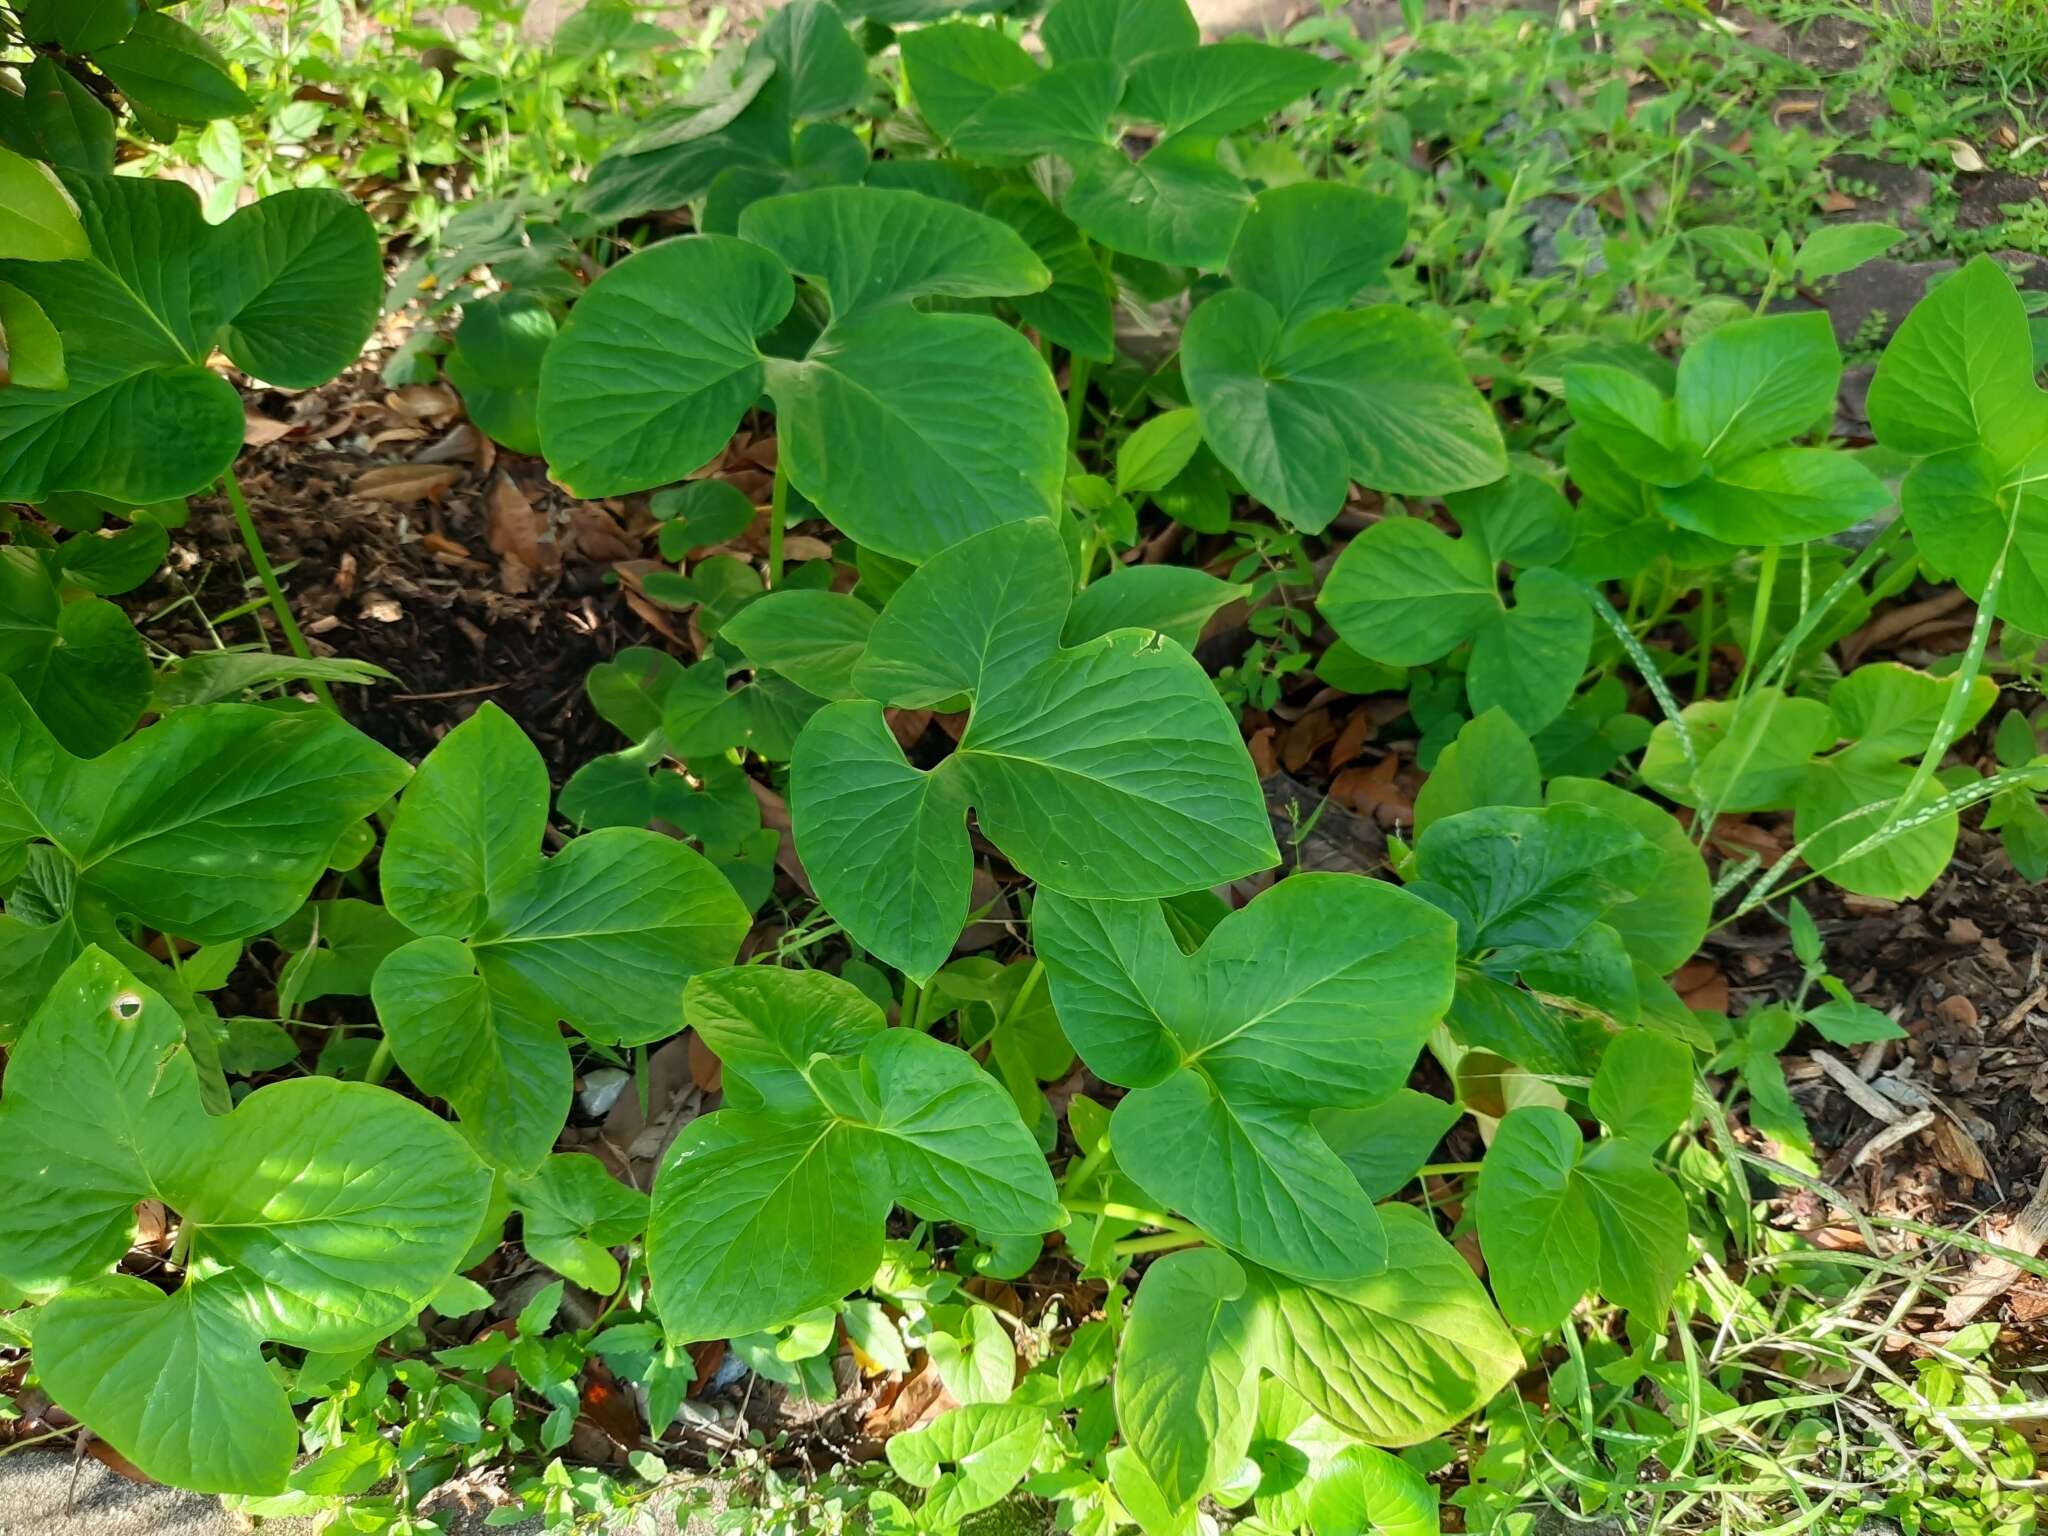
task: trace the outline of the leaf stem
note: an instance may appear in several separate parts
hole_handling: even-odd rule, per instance
[[[1694,696],[1694,702],[1707,699],[1711,687],[1712,635],[1714,623],[1714,588],[1713,573],[1710,569],[1703,574],[1700,586],[1698,652]]]
[[[1077,453],[1085,411],[1086,396],[1090,381],[1092,366],[1090,359],[1079,354],[1069,354],[1069,378],[1066,399],[1068,422],[1068,450],[1070,454]]]
[[[1480,1172],[1483,1165],[1478,1162],[1455,1162],[1457,1163],[1425,1164],[1417,1170],[1416,1177],[1435,1176],[1449,1176],[1476,1173]]]
[[[1112,1255],[1122,1258],[1133,1257],[1145,1254],[1182,1249],[1200,1243],[1200,1237],[1177,1231],[1119,1241],[1112,1246]]]
[[[768,565],[766,585],[770,590],[782,585],[785,527],[787,511],[788,485],[784,458],[778,441],[778,448],[772,488],[769,516],[767,561]]]
[[[364,1069],[362,1081],[372,1084],[380,1084],[388,1077],[392,1063],[392,1055],[388,1038],[380,1036],[371,1056]]]
[[[248,505],[231,466],[223,473],[221,482],[239,529],[241,537],[268,597],[269,605],[292,652],[301,660],[311,662],[313,658],[262,544]],[[340,713],[334,698],[324,680],[308,679],[313,692],[329,710]]]
[[[1128,1221],[1198,1240],[1206,1240],[1206,1235],[1193,1225],[1162,1213],[1135,1207],[1115,1201],[1083,1201],[1065,1200],[1064,1204],[1069,1211],[1076,1214],[1105,1216],[1115,1220]]]

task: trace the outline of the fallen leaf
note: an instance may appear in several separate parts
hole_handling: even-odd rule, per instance
[[[1830,190],[1821,200],[1821,211],[1825,213],[1835,213],[1853,211],[1859,206],[1856,199],[1838,191]]]
[[[1958,170],[1971,174],[1979,174],[1987,172],[1989,168],[1977,149],[1966,140],[1956,138],[1937,141],[1949,149],[1952,162]]]
[[[276,421],[252,410],[245,410],[244,445],[251,447],[261,447],[285,437],[294,430],[293,424]]]
[[[688,1034],[688,1063],[690,1076],[700,1090],[707,1093],[722,1092],[722,1062],[694,1030]]]
[[[1332,771],[1345,767],[1357,758],[1363,747],[1375,734],[1375,723],[1368,710],[1358,709],[1351,715],[1331,748],[1328,758],[1328,765]]]
[[[1414,815],[1413,798],[1395,782],[1401,761],[1390,753],[1368,768],[1352,768],[1340,773],[1332,783],[1330,792],[1333,799],[1351,810],[1371,814],[1383,826],[1412,823]]]
[[[933,712],[926,709],[912,709],[892,708],[885,711],[885,719],[900,748],[907,753],[923,734],[933,718]]]
[[[1729,1005],[1729,986],[1726,978],[1710,960],[1695,960],[1682,967],[1671,978],[1671,984],[1689,1010],[1725,1014]]]
[[[821,539],[806,535],[788,535],[784,542],[784,554],[786,562],[793,563],[829,559],[831,555],[831,546]]]
[[[510,476],[501,473],[494,482],[487,498],[488,543],[494,552],[531,572],[546,575],[560,570],[561,548],[551,536],[546,518],[538,512]]]
[[[629,538],[610,513],[600,506],[584,503],[572,507],[569,512],[569,530],[564,542],[565,549],[590,561],[607,564],[638,558],[642,552],[637,542]]]
[[[416,384],[405,386],[386,396],[386,404],[396,413],[419,421],[436,421],[455,418],[460,412],[460,403],[455,394],[444,386]]]
[[[351,487],[351,494],[360,499],[392,503],[439,500],[460,478],[460,471],[453,466],[421,464],[395,464],[368,469],[357,475]]]
[[[468,547],[435,531],[429,531],[422,536],[421,543],[428,550],[465,559],[470,553]]]

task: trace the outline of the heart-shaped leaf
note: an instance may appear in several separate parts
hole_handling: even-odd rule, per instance
[[[665,1155],[655,1188],[648,1254],[655,1304],[672,1339],[681,1342],[759,1332],[836,1302],[869,1281],[881,1259],[884,1219],[893,1203],[990,1234],[1041,1234],[1063,1221],[1045,1162],[1000,1085],[960,1050],[914,1031],[885,1029],[879,1009],[849,983],[818,973],[765,970],[714,973],[694,979],[685,997],[690,1022],[721,1055],[735,1106],[690,1122]]]
[[[41,561],[27,548],[0,549],[0,676],[10,678],[62,748],[81,757],[96,757],[127,735],[151,700],[155,683],[143,642],[119,606],[95,597],[65,603]]]
[[[595,1156],[578,1153],[548,1157],[531,1176],[511,1182],[507,1193],[522,1216],[521,1240],[531,1256],[576,1284],[601,1296],[617,1292],[620,1281],[619,1265],[610,1250],[638,1239],[648,1223],[649,1197],[619,1182]]]
[[[225,1116],[202,1111],[197,1075],[177,1014],[101,950],[76,959],[12,1050],[0,1123],[9,1145],[36,1147],[38,1166],[23,1198],[0,1209],[0,1275],[31,1293],[58,1293],[36,1322],[37,1370],[53,1395],[151,1475],[190,1489],[267,1493],[282,1490],[297,1444],[289,1402],[259,1354],[262,1339],[322,1352],[364,1347],[411,1319],[456,1269],[483,1215],[491,1177],[449,1128],[418,1106],[371,1085],[305,1077],[260,1088]],[[103,1277],[131,1242],[136,1200],[155,1196],[182,1218],[181,1247],[190,1257],[184,1284],[170,1296],[128,1277]]]
[[[1003,526],[953,547],[914,572],[882,611],[853,679],[870,701],[831,704],[807,723],[793,759],[792,804],[798,848],[826,907],[875,954],[923,979],[939,969],[966,919],[972,862],[962,812],[974,804],[982,831],[1025,873],[1049,888],[1084,897],[1131,898],[1170,895],[1233,878],[1275,862],[1269,825],[1235,726],[1192,658],[1159,637],[1125,630],[1064,650],[1058,644],[1071,599],[1071,579],[1059,535],[1048,521]],[[974,713],[954,755],[929,773],[910,766],[886,728],[881,704],[928,706],[971,697]]]
[[[115,131],[112,115],[89,90],[47,54],[39,54],[22,74],[22,95],[0,94],[0,143],[28,160],[39,161],[62,170],[110,173],[114,167]]]
[[[447,735],[423,763],[387,838],[381,869],[387,908],[417,934],[463,941],[491,997],[490,1017],[531,1022],[540,1006],[594,1039],[632,1043],[656,1040],[681,1031],[681,986],[694,973],[729,963],[752,920],[727,880],[701,856],[676,839],[638,828],[610,828],[575,839],[553,858],[540,857],[548,794],[548,777],[538,751],[503,711],[489,704]],[[400,951],[379,972],[410,959],[376,994],[403,1019],[423,1018],[427,1004],[400,987],[401,979],[461,989],[470,999],[472,1025],[482,1023],[452,950]],[[395,1054],[407,1064],[407,1029],[401,1023],[391,1037]],[[534,1059],[538,1041],[519,1054]]]
[[[1062,1025],[1091,1071],[1134,1090],[1117,1106],[1111,1125],[1119,1166],[1155,1199],[1187,1215],[1225,1246],[1262,1266],[1309,1278],[1345,1279],[1380,1269],[1385,1255],[1371,1203],[1312,1125],[1316,1109],[1376,1104],[1403,1083],[1423,1042],[1451,1002],[1456,933],[1442,913],[1387,884],[1338,875],[1303,875],[1281,882],[1223,920],[1193,955],[1183,955],[1157,904],[1080,901],[1041,891],[1033,929]]]
[[[0,263],[0,277],[36,299],[64,340],[70,382],[63,390],[0,390],[0,499],[38,501],[55,491],[93,491],[135,506],[182,496],[205,487],[232,463],[242,444],[243,412],[236,389],[203,365],[216,348],[242,369],[280,387],[303,388],[325,382],[355,359],[378,313],[383,286],[377,238],[365,214],[340,193],[309,188],[276,194],[239,210],[221,225],[205,224],[196,195],[178,183],[70,172],[64,184],[81,208],[91,255],[62,261]]]
[[[1202,416],[1205,440],[1253,496],[1305,532],[1320,532],[1341,510],[1350,482],[1393,493],[1434,495],[1479,486],[1500,478],[1507,468],[1498,426],[1458,360],[1427,319],[1394,305],[1318,314],[1287,327],[1268,300],[1248,290],[1231,290],[1205,301],[1191,317],[1183,341],[1183,366],[1191,398]]]

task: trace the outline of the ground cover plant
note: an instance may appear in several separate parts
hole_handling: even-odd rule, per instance
[[[1781,1055],[1796,1037],[1859,1054],[1855,1102],[1908,1031],[1832,970],[1811,905],[1915,902],[1948,877],[1978,806],[2022,875],[2048,867],[2033,709],[2048,618],[2047,410],[2022,263],[1965,250],[1871,352],[1859,419],[1843,423],[1844,345],[1817,293],[1915,238],[1887,223],[1696,220],[1611,234],[1599,254],[1632,276],[1559,299],[1505,261],[1514,193],[1457,279],[1492,166],[1440,199],[1399,163],[1455,71],[1420,13],[1388,48],[1331,13],[1278,40],[1208,40],[1185,0],[1057,0],[1040,15],[791,0],[713,53],[603,4],[420,131],[377,143],[332,122],[319,186],[214,170],[211,198],[153,171],[276,135],[298,80],[358,79],[246,21],[227,54],[167,5],[0,5],[22,91],[0,95],[0,500],[0,1144],[23,1150],[18,1198],[0,1205],[0,1450],[88,1438],[132,1474],[350,1531],[443,1530],[464,1493],[555,1528],[649,1528],[716,1488],[727,1527],[949,1533],[993,1510],[1087,1532],[1528,1530],[1546,1511],[1667,1528],[2029,1530],[2032,1410],[1972,1310],[1902,1363],[1897,1339],[1948,1246],[2035,1277],[2043,1233],[1997,1241],[1872,1209],[1847,1180],[1890,1147],[1964,1117],[1917,1082],[1854,1151],[1816,1132]],[[379,664],[329,653],[240,478],[270,394],[327,387],[377,337],[389,401],[461,415],[470,463],[524,464],[617,545],[599,593],[642,627],[577,681],[609,750],[565,752],[476,684],[410,694],[462,708],[414,762],[380,744]],[[1734,1011],[1697,973],[1714,934],[1785,936],[1797,983]],[[487,533],[502,570],[561,571],[561,540],[504,472]],[[436,137],[511,201],[444,225],[419,193]],[[213,502],[249,575],[217,616],[183,583]],[[367,217],[388,149],[415,157],[401,254]],[[1885,649],[1887,619],[1919,602],[1966,619],[1940,654]],[[210,643],[170,651],[135,594],[176,581]],[[1309,790],[1293,775],[1340,734],[1380,768]],[[1623,94],[1589,115],[1609,156],[1657,129]],[[430,510],[407,539],[484,571]],[[503,166],[515,105],[543,141]]]

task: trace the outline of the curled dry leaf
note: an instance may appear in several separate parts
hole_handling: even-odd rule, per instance
[[[509,475],[500,474],[494,482],[486,500],[490,548],[509,564],[515,564],[529,573],[548,575],[560,570],[562,549],[552,536],[546,517],[536,509]]]
[[[294,430],[293,424],[278,421],[251,410],[245,410],[244,445],[251,447],[261,447],[285,437]]]
[[[1966,140],[1958,138],[1938,140],[1949,151],[1952,162],[1958,170],[1971,174],[1984,174],[1990,169],[1979,151]]]
[[[351,493],[359,499],[392,503],[405,503],[439,500],[460,479],[460,471],[452,466],[408,463],[375,467],[358,474],[351,487]]]
[[[444,386],[416,384],[403,387],[386,396],[386,404],[401,416],[438,425],[451,420],[460,414],[460,403],[454,392]]]

